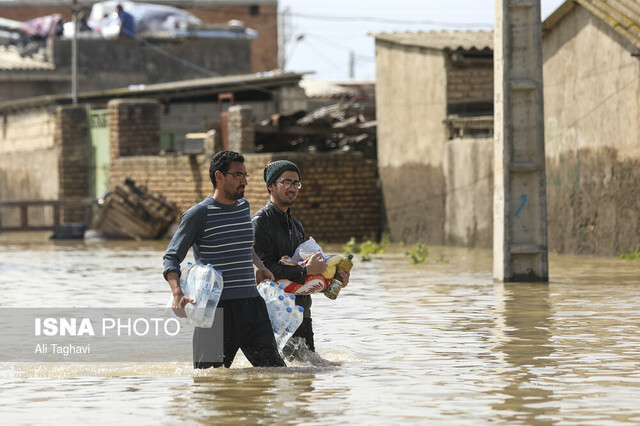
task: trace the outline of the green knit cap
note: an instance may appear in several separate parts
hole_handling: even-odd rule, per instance
[[[286,160],[279,160],[271,163],[266,166],[263,173],[263,177],[265,182],[267,186],[271,185],[283,172],[288,171],[293,171],[297,172],[300,177],[301,175],[300,171],[296,164],[290,161]]]

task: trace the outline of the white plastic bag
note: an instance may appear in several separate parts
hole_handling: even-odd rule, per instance
[[[318,252],[322,253],[322,249],[311,236],[308,240],[300,244],[296,249],[293,257],[297,262],[303,261],[309,258],[313,254]]]

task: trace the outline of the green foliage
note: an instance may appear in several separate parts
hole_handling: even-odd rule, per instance
[[[362,262],[367,262],[372,260],[371,256],[368,254],[364,254],[361,259]]]
[[[382,233],[380,241],[380,245],[383,246],[387,246],[391,244],[391,237],[390,232],[386,231]]]
[[[378,254],[383,253],[387,250],[382,249],[379,245],[379,244],[373,241],[369,240],[367,240],[360,244],[360,253],[365,254]]]
[[[425,262],[428,256],[429,252],[427,246],[421,243],[417,243],[412,246],[411,250],[405,252],[405,255],[408,256],[413,264],[421,264]]]
[[[640,245],[638,245],[635,249],[635,250],[629,253],[623,253],[619,255],[619,259],[628,260],[640,260]]]
[[[445,258],[443,254],[441,254],[439,259],[435,261],[437,262],[435,263],[442,264],[448,264],[450,263],[449,259]]]
[[[344,244],[342,249],[344,253],[351,254],[359,253],[359,246],[356,242],[355,238],[353,236],[348,242]]]
[[[367,240],[361,243],[357,243],[353,236],[343,247],[343,252],[347,253],[356,254],[360,253],[364,255],[377,254],[385,253],[385,249],[381,248],[379,244],[371,240]]]

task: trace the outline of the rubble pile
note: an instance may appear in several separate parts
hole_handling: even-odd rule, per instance
[[[322,107],[310,112],[299,111],[293,114],[287,115],[277,114],[262,122],[256,128],[256,152],[276,152],[293,151],[324,152],[339,149],[347,151],[357,151],[362,152],[365,158],[376,159],[376,121],[366,121],[363,115],[353,108],[353,101],[346,101]]]
[[[179,220],[180,211],[174,203],[169,202],[162,196],[149,193],[144,186],[137,186],[133,180],[127,179],[124,186],[118,186],[103,198],[98,216],[91,228],[106,238],[119,239],[132,239],[139,240],[160,238],[166,233],[170,225]]]

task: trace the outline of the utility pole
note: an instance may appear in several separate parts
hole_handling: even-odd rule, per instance
[[[78,60],[77,55],[77,45],[78,23],[77,14],[78,16],[78,5],[77,0],[73,0],[72,5],[72,15],[74,30],[72,41],[71,70],[72,101],[73,105],[76,105],[78,100],[77,69],[77,64]]]
[[[496,0],[494,58],[495,99],[494,198],[494,237],[493,248],[495,280],[508,282],[523,281],[548,281],[548,253],[546,211],[546,192],[543,103],[541,7],[540,0]]]
[[[290,16],[291,12],[289,7],[285,7],[283,11],[278,13],[278,67],[283,71],[285,70],[286,62],[286,48],[291,36],[289,29],[290,25],[288,21],[290,20]]]

